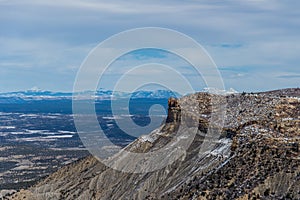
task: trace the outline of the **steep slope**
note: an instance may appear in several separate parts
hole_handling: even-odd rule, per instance
[[[300,130],[300,102],[296,95],[288,95],[281,97],[273,93],[251,94],[234,94],[227,96],[223,96],[204,93],[199,93],[181,98],[178,102],[169,102],[168,118],[165,124],[147,136],[141,137],[127,147],[126,149],[132,152],[152,152],[172,142],[175,134],[180,134],[175,140],[184,141],[196,129],[195,137],[185,154],[171,164],[159,170],[145,173],[128,173],[117,171],[107,167],[92,157],[88,157],[59,170],[28,190],[24,190],[13,195],[10,199],[300,199],[300,156],[299,152]],[[223,127],[221,123],[213,122],[213,126],[209,126],[216,103],[222,105],[227,103],[226,114]],[[207,135],[214,129],[221,129],[221,135],[217,138],[209,138],[213,148],[208,151],[202,151],[203,141],[207,142]],[[126,167],[132,164],[128,161],[124,163],[121,159],[120,165]],[[292,93],[300,94],[299,90],[295,89]]]

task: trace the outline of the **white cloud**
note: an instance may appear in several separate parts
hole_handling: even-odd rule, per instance
[[[53,7],[69,9],[76,9],[94,11],[107,12],[121,14],[141,14],[152,13],[150,14],[159,13],[163,13],[184,12],[197,9],[210,9],[214,7],[207,4],[198,4],[194,2],[184,3],[176,1],[169,2],[155,1],[150,2],[148,1],[112,1],[108,2],[91,0],[45,0],[42,1],[38,0],[25,0],[21,1],[15,0],[6,1],[0,2],[2,5],[19,6],[38,6]]]
[[[1,59],[0,66],[5,67],[13,67],[17,68],[21,67],[32,68],[38,68],[49,67],[50,63],[53,67],[53,69],[62,67],[60,62],[66,62],[67,58],[69,59],[67,62],[72,63],[77,63],[82,61],[87,53],[91,50],[90,45],[83,46],[77,47],[72,46],[59,42],[61,43],[40,39],[32,39],[10,38],[0,38],[0,49]]]
[[[299,73],[300,29],[299,13],[298,8],[300,3],[296,1],[290,4],[280,0],[239,0],[217,1],[205,0],[201,1],[189,0],[184,1],[174,0],[162,1],[158,0],[150,1],[143,0],[139,1],[128,1],[114,0],[110,2],[90,0],[42,0],[26,0],[22,1],[14,0],[0,1],[0,21],[1,25],[0,36],[0,65],[3,70],[18,70],[27,68],[38,69],[50,69],[59,76],[72,71],[72,76],[89,51],[93,46],[111,35],[130,28],[149,26],[161,26],[184,32],[203,44],[218,66],[235,68],[234,72],[240,81],[249,75],[245,68],[253,73],[259,73],[263,70],[275,71],[279,74],[268,74],[267,79],[277,87],[276,77],[281,76],[288,78],[284,74]],[[193,74],[182,63],[167,57],[169,65],[179,68],[187,74]],[[129,59],[122,63],[129,66],[136,63],[133,59]],[[225,48],[222,44],[234,45],[238,44],[237,48]],[[256,76],[256,84],[262,84],[264,80],[259,80],[260,76]],[[250,88],[254,86],[245,80],[244,86]],[[293,82],[289,81],[289,85],[297,85],[295,77]],[[155,59],[162,63],[164,58]],[[62,83],[57,83],[58,89]],[[153,62],[153,58],[146,61]],[[237,76],[241,73],[245,76]],[[285,83],[281,83],[283,88]]]

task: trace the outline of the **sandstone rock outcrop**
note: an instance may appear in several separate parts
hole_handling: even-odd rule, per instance
[[[141,199],[300,199],[300,155],[299,151],[300,135],[300,89],[290,89],[286,91],[269,92],[254,94],[234,94],[226,96],[204,93],[199,93],[187,96],[180,99],[170,99],[168,117],[164,125],[149,135],[149,140],[138,139],[127,147],[128,150],[136,152],[150,152],[160,148],[170,142],[180,123],[185,123],[192,127],[198,127],[198,131],[186,154],[175,162],[159,170],[147,173],[133,174],[116,171],[105,166],[92,157],[88,157],[77,162],[64,167],[29,189],[15,194],[11,199]],[[204,140],[210,123],[214,123],[213,127],[221,129],[219,139],[210,141],[213,147],[210,151],[199,153]],[[227,103],[224,124],[210,121],[215,104],[224,104]],[[184,129],[183,136],[189,135],[188,129]],[[184,138],[178,137],[179,140]]]
[[[166,123],[177,122],[180,120],[181,116],[181,110],[178,99],[172,97],[168,99],[168,115],[166,121]]]

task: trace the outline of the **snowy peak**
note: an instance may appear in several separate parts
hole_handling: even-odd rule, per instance
[[[164,98],[175,97],[179,98],[181,95],[175,92],[174,92],[167,90],[158,90],[154,91],[140,91],[134,92],[131,94],[131,98],[159,98],[163,99]]]
[[[123,92],[108,90],[99,90],[95,92],[93,91],[85,91],[78,93],[73,94],[76,95],[89,94],[95,97],[95,99],[106,100],[115,99],[128,98],[135,99],[139,98],[162,99],[166,99],[172,96],[179,97],[181,96],[178,93],[166,90],[144,91],[136,91],[132,93],[127,92]],[[58,100],[67,99],[72,100],[73,93],[69,92],[55,92],[37,89],[29,89],[31,90],[4,93],[0,93],[0,97],[1,101],[17,102],[29,100]]]

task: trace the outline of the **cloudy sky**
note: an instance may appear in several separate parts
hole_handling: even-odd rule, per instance
[[[0,0],[0,92],[24,90],[36,87],[47,90],[62,91],[72,91],[74,81],[78,70],[84,59],[93,48],[102,41],[115,34],[128,29],[143,27],[160,27],[173,29],[192,37],[204,47],[218,66],[226,88],[233,88],[239,91],[256,91],[290,87],[299,87],[300,73],[300,10],[300,1],[294,0],[215,0],[155,0],[151,1],[141,0],[126,1],[116,0],[107,1],[81,0]],[[140,52],[119,60],[119,65],[127,65],[142,57],[146,62],[155,58],[160,60],[165,59],[175,61],[169,54],[145,52],[144,58]],[[101,87],[110,89],[109,81]],[[179,66],[181,62],[177,61],[175,65]],[[181,67],[186,67],[183,62]],[[122,64],[122,60],[126,62]]]

